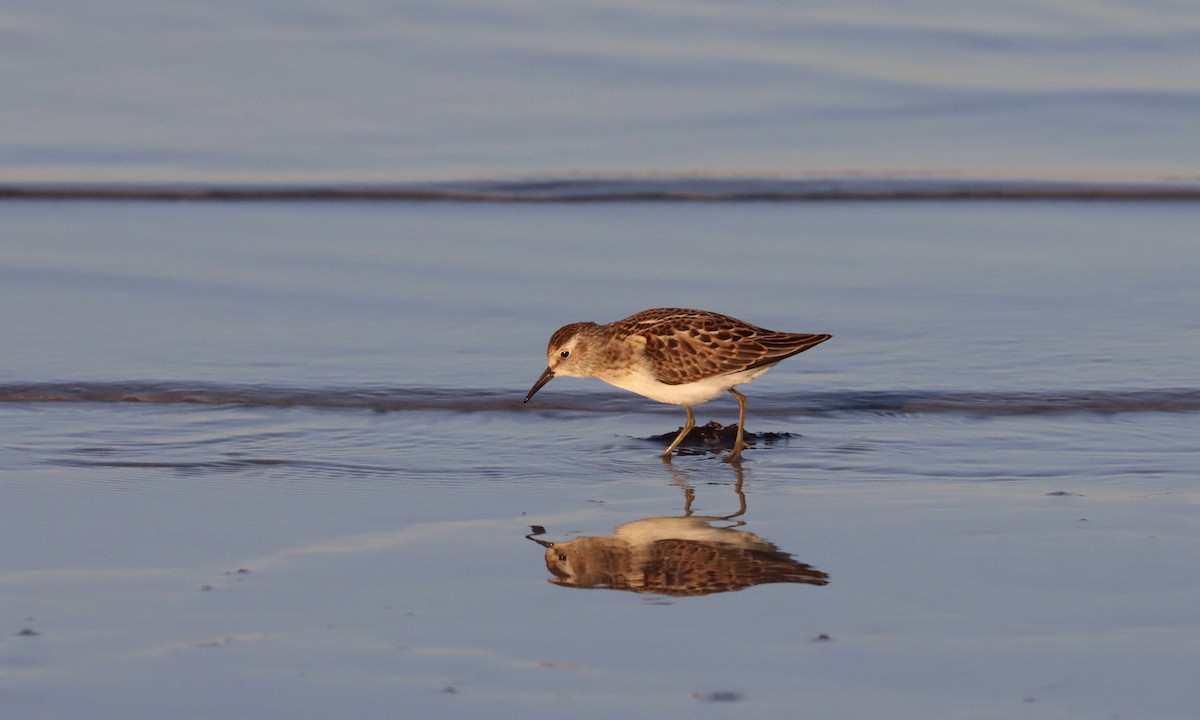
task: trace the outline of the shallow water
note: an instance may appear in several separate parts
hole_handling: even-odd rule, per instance
[[[0,11],[0,72],[7,100],[0,105],[0,180],[7,182],[374,182],[589,175],[863,175],[900,174],[1031,178],[1197,179],[1200,149],[1195,137],[1200,102],[1200,5],[1176,0],[1018,3],[982,0],[955,3],[852,1],[820,5],[771,2],[713,3],[512,0],[378,3],[281,0],[168,4],[147,0],[30,2],[15,0]]]
[[[1200,317],[1197,169],[1200,165],[1200,5],[1175,1],[895,3],[546,3],[108,2],[6,3],[0,19],[0,548],[0,716],[27,718],[631,717],[1010,718],[1197,718],[1198,630]],[[555,380],[524,406],[552,331],[568,321],[611,321],[652,306],[704,307],[772,328],[835,336],[746,386],[753,447],[737,468],[701,444],[664,465],[657,454],[684,414],[593,381]],[[696,409],[699,422],[733,423],[737,405],[725,398]],[[133,202],[131,196],[213,202]]]
[[[0,376],[0,594],[0,704],[16,717],[296,717],[676,715],[729,711],[768,717],[1192,717],[1200,706],[1191,678],[1198,656],[1195,562],[1200,546],[1197,409],[1200,394],[1197,206],[1188,203],[474,204],[283,203],[205,204],[6,202],[1,218],[0,319],[6,341]],[[664,465],[655,436],[676,430],[684,413],[588,380],[555,379],[526,406],[520,401],[544,366],[544,343],[558,325],[665,305],[702,306],[774,328],[835,335],[747,386],[749,431],[763,433],[738,469],[700,447]],[[720,531],[682,533],[657,565],[619,566],[610,586],[645,577],[645,592],[564,587],[545,563],[545,546],[627,548],[612,536],[667,540],[688,513]],[[825,576],[826,585],[779,581],[689,597],[657,577],[690,577],[685,553],[729,553],[763,542]],[[698,421],[734,422],[737,405],[722,399],[696,409]]]

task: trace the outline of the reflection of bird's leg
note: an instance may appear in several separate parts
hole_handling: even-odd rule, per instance
[[[744,437],[744,428],[746,408],[746,397],[732,388],[728,391],[735,396],[739,404],[739,411],[738,428],[734,446],[730,453],[725,458],[725,462],[736,462],[741,460],[741,451],[745,448]]]
[[[685,406],[687,415],[685,424],[681,431],[678,435],[662,455],[663,459],[668,459],[672,453],[695,426],[695,420],[691,406]]]
[[[734,488],[739,500],[739,510],[731,515],[725,516],[727,520],[744,514],[747,510],[746,499],[743,489],[743,485],[744,477],[742,468],[740,462],[735,462],[734,465],[736,473],[736,482]]]
[[[684,517],[692,517],[692,506],[695,496],[695,491],[693,487],[687,486],[685,490],[685,496]]]

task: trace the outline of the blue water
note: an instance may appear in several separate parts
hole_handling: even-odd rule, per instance
[[[1200,404],[1197,206],[1181,202],[561,203],[204,203],[7,201],[3,206],[0,317],[6,346],[0,376],[0,544],[2,704],[15,715],[325,717],[332,713],[523,716],[567,707],[576,716],[688,714],[711,703],[757,714],[786,716],[802,705],[829,717],[1019,714],[1185,717],[1198,707],[1188,681],[1196,660],[1197,414]],[[772,328],[833,333],[833,340],[786,362],[746,388],[753,445],[740,469],[720,462],[720,448],[692,447],[668,465],[657,456],[684,413],[589,380],[555,379],[526,406],[520,402],[544,366],[548,335],[566,321],[611,319],[662,304],[713,308]],[[558,587],[537,543],[611,537],[619,525],[653,529],[683,514],[723,518],[727,538],[749,533],[829,578],[826,586],[778,583],[695,597]],[[696,408],[700,423],[736,420],[732,399]]]
[[[1198,158],[1200,15],[1189,3],[844,3],[827,7],[774,4],[69,3],[8,3],[0,16],[0,536],[0,715],[25,718],[631,717],[1024,718],[1195,718],[1198,629],[1200,337]],[[669,464],[657,457],[684,414],[592,380],[556,379],[525,405],[552,331],[569,321],[611,321],[653,306],[704,307],[770,328],[835,336],[747,385],[751,447],[738,467],[721,462],[722,447],[690,445]],[[687,595],[681,578],[719,579],[734,557],[803,564],[825,583],[760,582],[746,563],[737,590]],[[698,422],[734,423],[737,404],[724,398],[695,409]],[[563,586],[562,562],[597,588]]]
[[[835,334],[837,341],[771,373],[774,383],[804,382],[809,390],[1093,391],[1198,387],[1194,272],[1196,205],[1175,203],[738,205],[477,206],[468,204],[206,205],[7,203],[4,207],[6,241],[2,288],[9,348],[0,379],[7,382],[172,380],[316,388],[470,388],[490,392],[532,384],[550,331],[574,319],[613,320],[645,307],[682,305],[715,308],[766,326]]]
[[[167,3],[131,0],[98,4],[71,0],[56,3],[10,2],[0,12],[0,73],[6,96],[0,111],[0,179],[10,182],[57,181],[349,182],[611,174],[791,175],[896,174],[1056,178],[1197,179],[1200,149],[1194,135],[1200,113],[1200,7],[1171,0],[1098,3],[922,2],[845,2],[832,6],[764,2],[695,4],[586,2],[394,3],[268,2]]]

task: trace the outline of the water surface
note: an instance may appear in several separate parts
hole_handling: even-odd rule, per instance
[[[1198,655],[1200,319],[1197,170],[1200,165],[1200,7],[1193,3],[877,3],[564,3],[88,2],[6,3],[0,24],[0,568],[0,715],[24,718],[634,717],[1007,718],[1196,718]],[[721,462],[721,447],[692,445],[667,465],[657,456],[684,414],[593,381],[557,379],[523,406],[556,327],[664,306],[704,307],[776,329],[835,336],[747,386],[752,447],[739,467]],[[696,409],[699,422],[733,423],[737,405],[725,398]]]
[[[730,711],[780,717],[1190,717],[1199,706],[1189,678],[1196,659],[1197,454],[1196,206],[1184,203],[757,203],[709,204],[52,203],[8,201],[1,216],[0,317],[6,342],[0,377],[0,503],[1,705],[17,717],[135,717],[522,716],[568,712],[578,718]],[[714,308],[772,328],[832,333],[835,339],[776,368],[747,387],[754,444],[739,468],[700,446],[664,465],[655,436],[676,430],[684,414],[590,380],[556,379],[526,406],[519,402],[542,369],[548,335],[566,321],[611,319],[662,304]],[[825,584],[777,580],[709,594],[684,593],[663,579],[697,572],[687,557],[728,557],[741,547],[788,560]],[[546,546],[596,549],[608,570],[573,588],[547,565]],[[735,420],[731,398],[697,408],[699,422]],[[658,564],[612,565],[658,547]]]
[[[9,182],[363,182],[614,175],[792,176],[895,175],[1132,180],[1197,179],[1200,145],[1194,141],[1200,105],[1200,5],[1170,0],[1095,3],[974,1],[955,3],[853,1],[824,5],[767,2],[713,3],[511,0],[483,3],[358,3],[282,0],[188,4],[125,0],[103,4],[65,0],[56,3],[10,2],[0,13],[0,71],[7,99],[0,109],[0,179]]]

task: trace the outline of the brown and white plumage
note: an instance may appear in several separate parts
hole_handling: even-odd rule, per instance
[[[547,569],[555,576],[550,582],[561,586],[580,588],[604,588],[677,596],[695,596],[739,590],[764,583],[801,583],[821,586],[828,584],[828,574],[795,560],[771,543],[749,532],[712,525],[723,519],[704,517],[646,518],[619,526],[610,537],[579,537],[563,543],[544,543]]]
[[[568,324],[552,334],[547,350],[548,366],[525,398],[526,402],[555,375],[595,378],[663,403],[683,405],[687,412],[686,426],[662,455],[668,458],[694,425],[692,406],[711,400],[727,390],[739,401],[738,436],[727,460],[738,460],[744,446],[743,433],[746,404],[745,397],[732,388],[755,379],[779,362],[829,339],[829,334],[802,334],[771,331],[721,314],[689,309],[665,308],[644,311],[606,325],[587,322]]]

